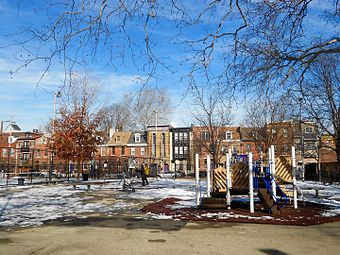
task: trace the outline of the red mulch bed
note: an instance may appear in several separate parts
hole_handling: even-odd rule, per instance
[[[322,214],[332,209],[326,205],[307,202],[303,203],[299,203],[297,211],[290,204],[283,208],[281,215],[272,215],[264,211],[262,204],[255,204],[255,211],[252,215],[249,211],[249,204],[240,202],[233,202],[231,206],[232,210],[222,209],[205,209],[189,208],[172,209],[170,205],[175,205],[181,200],[176,198],[167,198],[160,201],[147,205],[141,211],[170,216],[175,219],[194,221],[224,222],[243,223],[269,224],[284,225],[294,225],[303,226],[314,225],[338,221],[340,221],[340,216],[326,216]]]

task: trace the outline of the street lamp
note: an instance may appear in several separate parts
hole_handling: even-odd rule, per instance
[[[61,91],[56,91],[54,94],[53,113],[52,131],[52,133],[54,133],[55,127],[56,111],[56,104],[57,98],[61,97],[62,96]]]
[[[158,111],[154,110],[153,111],[155,114],[155,158],[157,158],[157,131],[158,115]]]
[[[302,104],[303,98],[298,98],[298,99],[300,106],[299,112],[300,122],[300,141],[301,149],[300,147],[301,157],[301,167],[302,177],[302,181],[305,181],[305,174],[304,157],[304,139],[302,127]]]
[[[6,182],[6,186],[8,186],[9,180],[10,161],[11,148],[12,138],[12,124],[16,124],[11,120],[7,120],[9,121],[5,121],[3,122],[9,123],[9,131],[8,144],[8,148],[7,152],[8,160],[7,173]]]
[[[55,91],[54,95],[53,110],[52,128],[52,144],[51,159],[51,165],[49,173],[49,180],[51,180],[51,178],[54,166],[54,145],[53,136],[55,131],[55,127],[56,111],[56,104],[57,98],[61,97],[62,96],[61,91]]]

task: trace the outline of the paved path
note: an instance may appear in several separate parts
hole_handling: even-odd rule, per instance
[[[167,220],[161,220],[126,217],[121,216],[109,220],[100,218],[62,224],[58,223],[42,227],[18,230],[9,232],[0,231],[0,254],[83,254],[191,254],[276,254],[280,255],[289,254],[340,254],[340,222],[321,225],[304,227],[288,226],[202,222],[197,223]]]

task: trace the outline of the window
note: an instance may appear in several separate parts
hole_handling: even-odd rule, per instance
[[[134,147],[132,147],[131,150],[131,155],[136,155],[136,151]]]
[[[145,155],[145,147],[141,147],[141,155]]]
[[[232,140],[232,132],[231,131],[227,131],[226,134],[226,140]]]
[[[237,154],[237,147],[235,146],[233,146],[233,154]]]
[[[162,133],[161,142],[161,156],[165,157],[166,156],[165,153],[165,133]]]
[[[111,150],[111,156],[114,156],[115,154],[115,147],[112,147]]]
[[[116,139],[117,142],[121,142],[121,136],[117,136]]]
[[[183,133],[179,133],[179,140],[182,141],[183,141]]]
[[[285,128],[281,131],[283,131],[283,137],[288,137],[288,130],[289,129]]]
[[[186,146],[184,146],[184,155],[188,155],[188,147]]]
[[[48,155],[48,150],[46,149],[45,148],[44,157],[47,157]]]
[[[177,132],[175,132],[174,135],[174,141],[177,142],[179,138],[179,136]]]
[[[37,149],[36,153],[36,157],[39,158],[40,158],[40,149]]]
[[[155,157],[156,155],[156,135],[154,132],[152,135],[152,156]]]
[[[13,148],[11,148],[10,153],[11,151],[10,155],[13,156],[15,155],[15,149]]]
[[[23,146],[23,148],[29,148],[30,146],[30,142],[28,141],[24,141]]]
[[[252,131],[251,134],[252,137],[256,139],[257,139],[257,131]]]
[[[178,154],[179,150],[179,147],[177,146],[174,147],[175,151],[175,155]]]
[[[276,128],[274,127],[273,126],[271,130],[272,134],[276,134]]]
[[[202,141],[203,140],[209,140],[210,139],[210,135],[209,132],[205,131],[204,130],[201,134]]]
[[[316,143],[313,141],[306,141],[305,140],[304,145],[305,150],[316,150]]]
[[[7,149],[5,148],[3,148],[3,156],[6,156],[7,154]]]
[[[141,138],[140,134],[135,134],[135,143],[140,143],[141,139]]]
[[[186,131],[184,134],[183,132],[183,137],[184,141],[188,141],[188,134]]]
[[[121,154],[124,155],[125,155],[125,147],[121,147]]]
[[[247,144],[247,151],[250,152],[251,152],[251,144]]]
[[[22,160],[23,159],[25,161],[29,160],[29,153],[24,153],[23,156]]]
[[[306,127],[305,129],[305,133],[312,133],[313,132],[313,128],[311,127]]]
[[[179,154],[183,155],[183,147],[181,147],[183,146],[179,147]]]

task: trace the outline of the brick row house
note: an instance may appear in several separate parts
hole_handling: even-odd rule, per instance
[[[51,152],[48,147],[49,136],[40,133],[36,130],[33,130],[33,132],[25,132],[21,131],[17,126],[14,131],[8,132],[1,132],[0,137],[0,169],[3,173],[8,171],[12,175],[17,175],[25,173],[36,172],[49,172],[51,165]]]
[[[181,171],[188,175],[194,173],[195,156],[197,152],[200,156],[200,170],[205,171],[207,167],[207,155],[215,152],[215,166],[224,166],[228,149],[239,160],[246,160],[249,152],[253,153],[254,160],[259,160],[261,152],[266,154],[269,145],[274,145],[276,149],[276,155],[290,156],[292,144],[296,146],[296,154],[299,167],[304,163],[306,170],[315,169],[319,156],[320,162],[334,160],[331,151],[324,148],[320,151],[320,139],[322,139],[322,144],[333,143],[325,136],[318,138],[318,131],[314,122],[287,121],[283,122],[270,123],[261,128],[234,126],[213,127],[209,128],[197,126],[183,127],[173,127],[169,125],[148,126],[146,131],[133,131],[111,132],[109,142],[98,146],[97,152],[92,161],[84,162],[84,170],[95,171],[98,175],[122,173],[126,169],[138,167],[142,164],[149,164],[153,171]],[[77,163],[71,161],[68,170],[64,161],[53,158],[48,146],[50,136],[36,132],[24,132],[16,130],[10,134],[6,132],[1,133],[0,140],[0,164],[1,170],[6,170],[9,162],[13,174],[32,171],[47,172],[51,169],[61,173],[72,172],[77,172]],[[8,143],[10,139],[10,149]]]

